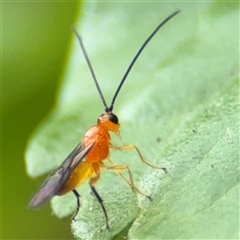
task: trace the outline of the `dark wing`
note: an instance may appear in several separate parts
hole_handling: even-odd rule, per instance
[[[66,182],[69,178],[74,168],[82,161],[92,148],[94,144],[95,143],[91,143],[84,147],[82,143],[80,143],[69,155],[58,168],[53,171],[44,182],[29,204],[28,208],[37,208],[39,207],[47,201],[57,194],[60,189]]]

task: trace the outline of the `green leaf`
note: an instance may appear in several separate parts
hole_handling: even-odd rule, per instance
[[[80,32],[106,100],[109,103],[122,77],[134,55],[144,41],[161,21],[177,9],[183,11],[167,23],[148,45],[133,68],[116,102],[114,112],[118,115],[121,125],[121,136],[123,143],[114,137],[112,142],[116,145],[135,143],[148,161],[156,166],[164,166],[169,170],[167,175],[160,170],[154,169],[142,164],[135,151],[119,152],[111,151],[111,159],[117,164],[128,164],[132,172],[136,186],[143,192],[154,197],[152,202],[133,192],[114,172],[102,170],[100,179],[96,186],[108,212],[111,230],[105,230],[104,216],[96,199],[89,194],[90,190],[86,183],[79,187],[82,205],[76,221],[72,222],[72,232],[79,239],[112,239],[118,236],[124,231],[128,233],[129,239],[192,238],[238,238],[238,229],[239,159],[238,124],[239,119],[238,90],[239,63],[238,58],[238,5],[233,3],[163,3],[137,2],[91,3],[84,3],[81,27],[76,27]],[[38,129],[30,141],[26,155],[28,174],[33,177],[46,173],[61,163],[71,150],[77,145],[88,128],[96,122],[97,117],[104,109],[96,91],[75,36],[70,60],[65,73],[55,109]],[[76,198],[70,193],[60,197],[55,197],[51,202],[54,213],[60,217],[69,216],[76,208]]]

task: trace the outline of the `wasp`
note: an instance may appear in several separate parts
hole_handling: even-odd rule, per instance
[[[153,168],[161,169],[165,172],[167,172],[166,168],[154,166],[146,161],[137,146],[134,145],[116,146],[111,143],[110,131],[119,136],[119,130],[120,126],[118,118],[113,112],[115,101],[131,69],[145,47],[163,25],[180,12],[181,11],[176,11],[159,24],[149,37],[144,42],[131,62],[120,83],[114,95],[109,107],[107,105],[97,80],[91,64],[83,44],[81,37],[73,27],[73,31],[76,35],[97,89],[103,104],[105,108],[105,112],[98,117],[97,124],[92,126],[84,135],[81,141],[67,157],[47,178],[43,183],[40,188],[34,196],[29,204],[29,208],[37,208],[52,198],[57,195],[60,196],[72,191],[76,197],[77,201],[77,209],[72,218],[75,219],[80,209],[80,196],[76,188],[86,180],[89,179],[89,185],[93,194],[99,202],[105,217],[106,224],[106,228],[109,229],[109,222],[107,212],[102,199],[94,186],[100,178],[100,169],[103,168],[116,171],[131,188],[151,201],[151,197],[143,193],[135,186],[131,171],[127,165],[115,165],[110,158],[109,148],[116,150],[136,150],[142,162]],[[121,171],[124,170],[128,170],[129,180],[125,178]],[[104,160],[108,160],[110,162],[110,166],[104,165]]]

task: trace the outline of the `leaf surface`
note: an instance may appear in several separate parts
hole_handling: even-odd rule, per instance
[[[105,204],[110,220],[110,231],[105,230],[105,221],[98,202],[89,194],[90,190],[86,183],[78,188],[82,198],[82,206],[76,221],[72,223],[73,234],[80,239],[113,239],[121,235],[122,231],[128,232],[129,239],[192,238],[238,238],[239,230],[239,139],[239,94],[238,23],[239,14],[237,4],[231,3],[125,3],[89,3],[84,4],[81,19],[81,27],[76,26],[82,36],[86,48],[107,103],[109,103],[122,77],[134,55],[144,41],[161,21],[177,9],[183,11],[167,23],[148,45],[133,68],[116,101],[114,113],[118,115],[121,125],[121,136],[123,143],[113,136],[113,143],[118,145],[135,143],[149,162],[157,166],[165,166],[168,170],[168,174],[164,174],[161,170],[153,169],[142,163],[134,151],[121,152],[111,151],[111,159],[117,164],[128,164],[133,174],[136,185],[143,192],[154,197],[152,202],[133,192],[114,172],[103,170],[101,178],[96,187]],[[71,55],[58,96],[56,105],[49,117],[40,126],[30,141],[27,152],[27,170],[30,176],[35,177],[48,172],[57,166],[79,142],[87,129],[93,124],[104,109],[98,96],[75,36]],[[55,197],[51,202],[55,214],[60,217],[69,216],[76,208],[76,198],[70,193],[62,197]]]

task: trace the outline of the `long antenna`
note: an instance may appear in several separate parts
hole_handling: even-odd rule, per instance
[[[176,11],[165,19],[164,21],[160,23],[157,27],[147,39],[140,48],[130,64],[118,87],[114,96],[112,100],[111,106],[107,109],[109,113],[110,112],[114,109],[113,108],[114,104],[117,96],[120,90],[128,75],[134,64],[141,53],[145,47],[152,38],[158,31],[163,25],[180,12],[181,11]]]
[[[79,41],[81,49],[82,49],[83,53],[89,68],[94,81],[98,91],[101,99],[105,108],[105,111],[108,112],[108,108],[109,109],[107,105],[103,95],[101,91],[100,87],[98,83],[94,72],[91,64],[85,49],[82,41],[81,37],[74,27],[72,25],[72,29],[75,34],[77,37]]]

